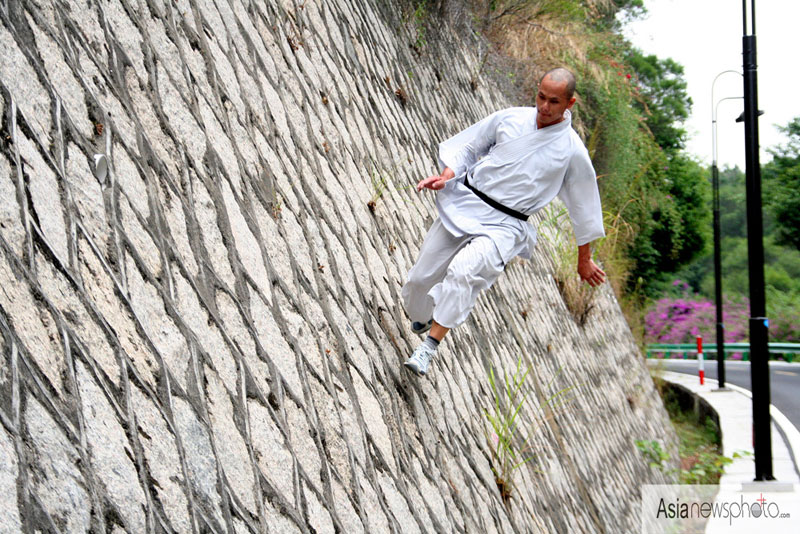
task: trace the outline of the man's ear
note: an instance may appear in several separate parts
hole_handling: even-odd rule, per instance
[[[576,97],[573,96],[569,101],[567,107],[567,109],[571,109],[572,108],[576,101]]]

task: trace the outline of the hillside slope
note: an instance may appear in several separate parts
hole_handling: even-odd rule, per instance
[[[666,482],[637,452],[635,439],[658,439],[675,446],[668,419],[609,287],[604,287],[585,327],[578,327],[562,302],[543,243],[532,262],[512,262],[496,287],[481,298],[472,318],[445,341],[430,376],[418,381],[400,365],[417,343],[399,303],[399,289],[435,213],[432,195],[415,193],[411,185],[434,169],[436,142],[496,109],[510,105],[488,81],[470,91],[478,44],[451,37],[430,41],[421,56],[408,47],[414,39],[387,2],[312,1],[292,2],[117,0],[8,2],[0,12],[0,112],[0,526],[0,531],[124,532],[629,532],[638,529],[639,484]],[[493,404],[486,370],[513,371],[519,356],[533,369],[525,385],[532,398],[521,418],[536,459],[518,470],[511,505],[504,505],[492,474],[484,411]],[[543,398],[571,386],[576,400],[535,425]],[[95,173],[94,153],[107,155],[108,173]]]

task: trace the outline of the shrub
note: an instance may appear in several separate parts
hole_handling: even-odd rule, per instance
[[[706,298],[689,295],[689,285],[680,280],[674,280],[673,290],[653,304],[645,316],[645,343],[668,343],[672,344],[693,343],[698,335],[710,340],[715,338],[716,326],[716,305]],[[745,298],[734,300],[726,297],[723,301],[723,323],[725,327],[725,343],[743,342],[748,340],[749,301]],[[739,353],[730,354],[731,359],[739,359],[743,356]],[[683,293],[679,297],[674,294]]]
[[[716,307],[711,300],[695,295],[691,295],[688,284],[680,280],[675,280],[672,287],[663,297],[653,303],[645,316],[645,343],[693,343],[698,335],[710,340],[715,339],[716,323]],[[781,292],[769,287],[767,291],[768,306],[770,314],[769,341],[774,342],[800,342],[800,311],[796,304],[799,295],[794,292]],[[723,302],[723,323],[725,327],[725,343],[731,343],[749,341],[749,300],[744,297],[732,298],[724,295]],[[743,355],[734,352],[730,359],[740,359]]]

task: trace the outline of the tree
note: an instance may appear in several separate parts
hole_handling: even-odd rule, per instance
[[[722,237],[736,237],[747,238],[746,201],[745,173],[736,166],[721,169],[719,173],[720,219],[720,228]]]
[[[710,231],[710,188],[706,176],[707,172],[694,160],[681,153],[673,155],[658,181],[658,187],[650,191],[651,207],[650,218],[641,230],[631,250],[631,256],[636,258],[635,279],[641,278],[653,293],[658,290],[658,281],[667,273],[672,273],[705,253]]]
[[[774,159],[764,167],[764,200],[777,228],[779,242],[788,246],[793,247],[800,251],[800,117],[796,117],[785,127],[779,129],[789,137],[788,143],[770,151]]]
[[[654,55],[644,55],[641,50],[631,46],[626,55],[626,61],[636,74],[640,90],[640,98],[635,101],[635,105],[640,109],[645,118],[648,127],[654,136],[657,144],[670,154],[684,148],[687,134],[682,123],[688,118],[693,102],[688,95],[683,66],[669,58],[661,59]]]

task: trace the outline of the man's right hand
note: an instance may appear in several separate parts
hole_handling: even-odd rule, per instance
[[[454,177],[455,175],[454,171],[447,166],[440,175],[429,176],[429,177],[420,181],[417,185],[417,191],[420,191],[426,188],[434,190],[440,190],[444,188],[446,181]]]

